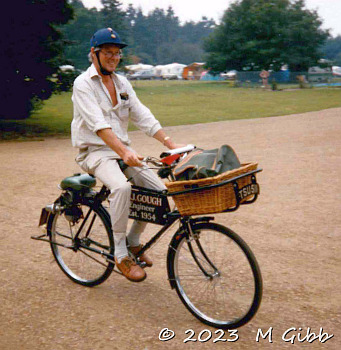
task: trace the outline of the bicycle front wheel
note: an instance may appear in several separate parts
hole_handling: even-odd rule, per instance
[[[181,229],[174,236],[170,245],[168,257],[168,271],[171,284],[175,288],[180,299],[191,313],[202,322],[215,328],[228,329],[235,329],[247,323],[256,313],[260,305],[262,294],[262,279],[258,264],[252,252],[245,242],[233,231],[223,226],[213,223],[200,223],[192,225],[193,236],[187,238],[185,233]]]
[[[62,212],[50,215],[47,228],[47,231],[50,237],[52,253],[56,261],[61,269],[70,279],[79,284],[90,287],[95,286],[105,281],[109,276],[113,270],[114,264],[107,260],[104,253],[110,254],[114,255],[114,246],[113,237],[109,221],[102,206],[94,207],[89,202],[75,205]]]

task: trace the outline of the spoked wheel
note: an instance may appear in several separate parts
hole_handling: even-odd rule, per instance
[[[262,293],[262,280],[259,267],[253,254],[245,242],[235,233],[226,227],[212,223],[200,223],[192,226],[193,236],[188,241],[182,231],[175,233],[169,249],[168,262],[168,272],[171,283],[175,288],[181,300],[190,312],[202,322],[215,328],[228,329],[235,329],[247,323],[256,313],[261,301]]]
[[[52,252],[59,266],[62,270],[70,279],[79,284],[91,287],[99,284],[105,281],[111,273],[114,267],[113,263],[107,261],[101,252],[103,252],[114,255],[114,246],[113,237],[108,219],[102,207],[93,208],[90,203],[86,203],[75,206],[60,213],[51,214],[48,222],[47,231],[50,236]],[[80,231],[78,239],[74,239],[79,229]]]

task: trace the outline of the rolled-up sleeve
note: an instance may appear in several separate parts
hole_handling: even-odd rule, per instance
[[[156,132],[162,128],[161,124],[159,122],[152,113],[146,106],[141,103],[131,85],[129,83],[129,88],[130,108],[130,116],[131,120],[140,130],[144,132],[149,136],[153,136]]]
[[[72,99],[75,107],[78,112],[82,117],[89,129],[95,133],[99,130],[109,128],[111,128],[111,126],[105,119],[102,111],[95,97],[93,92],[90,87],[85,84],[78,84],[76,80],[73,89],[73,94]]]

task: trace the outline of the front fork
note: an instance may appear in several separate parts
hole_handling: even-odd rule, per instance
[[[194,233],[192,228],[193,224],[190,219],[185,221],[187,222],[183,222],[183,226],[185,229],[185,234],[188,247],[191,254],[194,260],[202,272],[207,278],[212,279],[215,277],[220,275],[219,271],[213,263],[209,258],[205,252],[201,244],[199,239],[200,237],[200,233]],[[206,261],[213,269],[215,273],[209,273],[202,264],[201,261],[204,262]],[[201,254],[201,257],[198,257],[193,248],[192,242],[195,242],[196,245]]]
[[[210,222],[210,221],[214,220],[214,217],[201,217],[195,218],[187,217],[183,217],[179,220],[181,221],[181,226],[175,234],[169,246],[167,259],[168,273],[168,277],[171,287],[174,288],[176,283],[172,263],[174,260],[174,256],[176,253],[175,242],[181,239],[185,238],[188,248],[193,259],[197,265],[200,270],[207,279],[212,279],[217,276],[219,276],[219,272],[211,260],[210,260],[200,242],[200,232],[195,232],[195,227],[197,224]],[[200,255],[196,254],[194,247],[194,243],[200,253]],[[207,265],[213,269],[213,273],[207,271]],[[206,268],[202,263],[205,262]]]

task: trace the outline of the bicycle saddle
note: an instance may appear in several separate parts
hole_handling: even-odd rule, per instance
[[[87,190],[95,186],[96,184],[96,178],[88,174],[83,174],[77,173],[79,174],[74,174],[73,176],[67,177],[62,180],[60,184],[60,188],[63,190],[67,190],[69,189],[79,191],[83,190]]]

